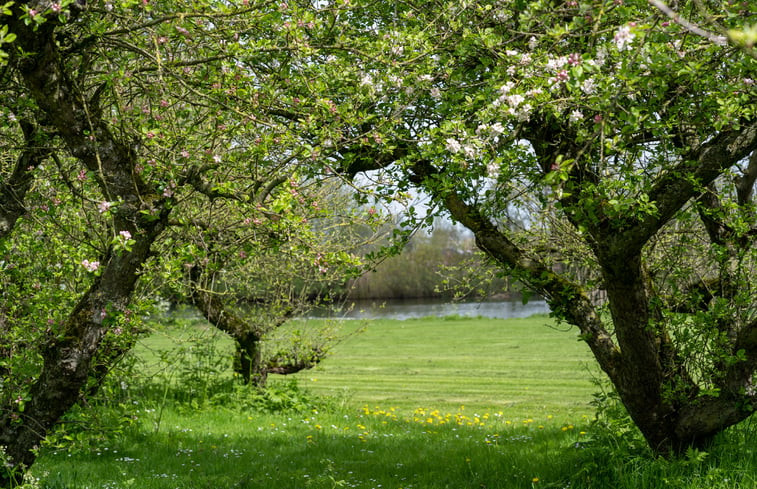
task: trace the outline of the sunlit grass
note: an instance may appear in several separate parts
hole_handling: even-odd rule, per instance
[[[315,369],[299,374],[304,386],[316,393],[346,396],[355,403],[374,403],[411,408],[423,405],[439,409],[454,409],[461,405],[481,409],[504,410],[515,416],[531,416],[558,412],[568,417],[590,412],[589,402],[595,389],[590,379],[598,374],[586,345],[576,340],[576,331],[557,328],[549,317],[540,316],[530,318],[509,320],[450,318],[441,320],[436,318],[400,321],[379,320],[370,322],[361,334],[353,336],[335,348],[332,356]]]

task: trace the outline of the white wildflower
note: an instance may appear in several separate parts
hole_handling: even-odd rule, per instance
[[[569,121],[575,123],[580,121],[584,119],[584,116],[582,112],[576,109],[571,112],[569,116]]]

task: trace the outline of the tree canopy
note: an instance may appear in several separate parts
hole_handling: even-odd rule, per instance
[[[131,347],[123,331],[139,328],[135,293],[150,284],[148,270],[165,270],[161,285],[188,269],[213,271],[229,264],[254,267],[267,250],[287,249],[318,268],[335,263],[354,264],[347,250],[320,251],[303,219],[317,213],[312,195],[302,195],[297,186],[339,177],[361,191],[361,200],[405,201],[411,188],[430,195],[434,207],[428,216],[408,212],[409,223],[432,222],[434,212],[445,213],[474,232],[478,246],[507,272],[546,297],[555,316],[577,327],[652,448],[663,454],[708,442],[716,433],[748,416],[757,402],[752,376],[757,362],[757,311],[754,306],[757,221],[753,196],[757,169],[756,90],[750,3],[678,2],[675,9],[639,0],[319,1],[61,1],[26,0],[5,4],[0,18],[2,141],[0,203],[1,332],[0,445],[6,446],[9,471],[33,463],[36,447],[62,414],[77,401],[94,373]]]

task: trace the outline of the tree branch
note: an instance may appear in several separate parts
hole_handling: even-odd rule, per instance
[[[703,144],[671,170],[661,177],[649,192],[649,201],[656,204],[657,212],[646,216],[644,220],[621,231],[613,230],[611,247],[625,253],[640,250],[656,232],[678,212],[685,203],[699,194],[702,187],[710,184],[727,169],[757,149],[757,122],[753,122],[739,131],[733,130],[720,133],[711,140]]]
[[[456,193],[438,182],[442,174],[429,163],[424,161],[413,163],[411,180],[432,194],[436,200],[443,202],[452,217],[473,232],[478,246],[496,260],[507,267],[519,271],[518,277],[528,283],[538,292],[545,295],[553,311],[557,316],[578,327],[583,338],[587,343],[608,375],[612,378],[616,377],[620,353],[595,310],[590,298],[581,287],[554,272],[519,248],[473,205],[467,203]]]
[[[31,187],[33,180],[33,172],[49,155],[51,151],[42,141],[43,133],[35,123],[23,119],[19,121],[24,138],[24,146],[18,158],[11,176],[7,181],[0,183],[0,239],[4,238],[10,234],[20,216],[27,212],[24,203],[26,194]]]

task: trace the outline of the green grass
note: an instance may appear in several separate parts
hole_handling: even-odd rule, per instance
[[[577,341],[575,330],[565,332],[555,328],[551,319],[545,316],[523,319],[499,320],[494,319],[430,318],[401,321],[382,320],[369,322],[361,334],[353,336],[335,348],[332,357],[314,369],[300,374],[301,384],[318,394],[345,396],[356,404],[395,406],[405,409],[420,407],[451,410],[462,405],[473,409],[502,410],[512,417],[529,417],[558,413],[567,418],[592,412],[588,404],[595,389],[591,382],[591,375],[597,375],[587,345]]]
[[[724,489],[757,487],[757,430],[749,423],[725,433],[709,453],[692,452],[686,459],[671,461],[651,459],[623,417],[608,418],[609,430],[590,425],[593,374],[586,346],[575,340],[575,332],[557,331],[545,316],[519,320],[433,319],[348,323],[346,332],[365,326],[364,332],[348,336],[317,369],[299,374],[298,388],[277,378],[266,395],[233,386],[228,366],[229,340],[196,322],[184,321],[146,340],[136,351],[148,363],[138,368],[149,380],[127,377],[116,379],[104,393],[110,401],[87,413],[115,431],[71,431],[71,441],[44,449],[33,473],[46,489],[156,489],[201,488],[331,489],[341,487],[372,489],[561,488],[645,488]],[[181,362],[171,370],[159,369],[160,358]],[[120,381],[133,384],[119,391]]]

